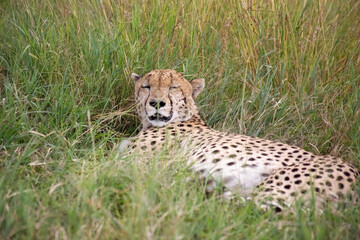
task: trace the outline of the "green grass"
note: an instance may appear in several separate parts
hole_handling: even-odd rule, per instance
[[[197,101],[203,117],[209,125],[219,130],[267,138],[296,145],[318,154],[331,154],[359,166],[360,156],[360,2],[355,0],[313,1],[222,1],[218,0],[148,1],[103,1],[6,0],[0,2],[0,147],[0,239],[358,239],[360,235],[360,205],[325,209],[323,213],[297,207],[276,216],[272,211],[263,212],[251,202],[241,203],[224,201],[215,194],[207,197],[201,184],[191,184],[185,180],[191,176],[181,155],[161,153],[146,163],[139,157],[118,155],[117,147],[122,138],[136,134],[140,124],[134,116],[130,72],[141,74],[156,68],[172,68],[185,74],[188,79],[205,77],[207,86]]]

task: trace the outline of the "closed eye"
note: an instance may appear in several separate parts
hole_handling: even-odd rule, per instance
[[[150,86],[146,85],[147,86],[142,86],[142,88],[149,89],[150,89]]]
[[[177,86],[174,86],[170,87],[170,89],[175,89],[179,87]]]

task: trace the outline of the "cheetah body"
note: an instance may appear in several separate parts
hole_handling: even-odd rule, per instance
[[[313,194],[317,194],[317,205],[329,200],[336,201],[346,195],[356,197],[352,189],[359,176],[358,170],[351,165],[338,158],[327,156],[317,156],[300,148],[282,143],[243,135],[239,135],[220,132],[210,128],[201,120],[194,100],[204,87],[204,79],[195,79],[190,83],[174,70],[154,70],[141,77],[133,73],[132,78],[135,83],[135,97],[139,117],[143,124],[143,129],[133,140],[130,144],[131,153],[136,152],[148,155],[157,151],[164,147],[171,148],[178,143],[185,151],[188,165],[199,175],[207,181],[210,190],[220,183],[224,188],[224,194],[229,197],[236,193],[243,197],[253,196],[256,202],[263,202],[267,199],[276,206],[290,205],[296,198],[311,199]]]

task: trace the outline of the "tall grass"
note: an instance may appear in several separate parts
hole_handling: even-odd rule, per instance
[[[279,140],[302,147],[318,154],[329,154],[341,157],[358,166],[360,158],[360,30],[360,2],[355,0],[341,1],[237,1],[202,0],[150,1],[68,0],[14,1],[0,1],[0,153],[0,239],[255,239],[355,239],[360,237],[360,206],[339,207],[337,211],[330,208],[321,213],[296,207],[280,215],[262,211],[251,202],[242,203],[222,201],[216,194],[207,197],[201,184],[190,184],[185,179],[194,177],[187,169],[182,157],[170,152],[160,153],[150,161],[144,162],[139,157],[118,155],[117,147],[122,138],[136,134],[140,124],[134,115],[132,96],[133,86],[129,76],[132,71],[141,74],[156,68],[171,68],[181,72],[189,79],[205,77],[207,87],[197,101],[203,117],[209,125],[219,130]]]

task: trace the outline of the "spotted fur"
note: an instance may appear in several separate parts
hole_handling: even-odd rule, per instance
[[[173,70],[154,70],[141,77],[136,74],[131,74],[135,84],[135,97],[138,115],[143,124],[143,129],[128,147],[131,153],[137,151],[141,154],[153,153],[164,147],[169,148],[179,144],[185,151],[188,161],[188,165],[200,176],[206,179],[210,190],[218,183],[222,184],[226,197],[236,193],[243,197],[253,197],[256,202],[275,205],[281,208],[285,205],[290,205],[297,199],[310,200],[315,193],[318,205],[322,204],[327,201],[337,201],[346,196],[351,196],[355,202],[356,196],[353,190],[353,185],[359,178],[358,170],[341,159],[328,156],[318,156],[297,147],[278,142],[242,135],[231,134],[217,131],[208,127],[200,118],[194,100],[204,88],[204,79],[196,79],[190,83],[177,72]]]

